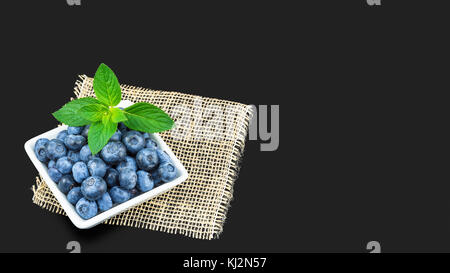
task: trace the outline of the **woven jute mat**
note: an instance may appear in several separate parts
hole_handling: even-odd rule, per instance
[[[158,91],[126,85],[121,85],[122,91],[122,99],[134,102],[149,102],[159,107],[168,113],[175,121],[175,128],[160,135],[189,172],[189,177],[186,181],[165,193],[138,206],[132,208],[104,222],[105,224],[135,227],[183,235],[200,239],[216,239],[222,231],[226,216],[233,194],[233,186],[239,171],[240,161],[244,148],[247,131],[252,115],[252,108],[248,105],[229,101],[203,97],[176,92]],[[35,204],[52,212],[65,215],[65,213],[41,176],[37,177],[36,183],[32,188],[34,195],[32,200]],[[88,97],[94,97],[93,84],[93,79],[82,74],[76,82],[74,92],[77,98]]]

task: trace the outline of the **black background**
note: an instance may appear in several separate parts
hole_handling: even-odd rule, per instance
[[[74,240],[81,242],[83,252],[366,252],[367,241],[380,241],[383,252],[449,252],[448,155],[445,135],[448,82],[448,9],[436,4],[443,1],[382,1],[382,6],[368,6],[364,0],[340,1],[297,1],[296,5],[280,1],[263,4],[259,1],[194,1],[189,3],[137,1],[82,1],[82,5],[71,7],[61,1],[10,1],[2,4],[2,118],[6,121],[2,129],[1,252],[66,252],[66,242]],[[93,75],[100,62],[108,64],[118,75],[120,82],[155,89],[172,90],[252,104],[280,105],[280,146],[276,152],[260,152],[260,141],[248,141],[239,178],[235,184],[235,193],[223,232],[218,240],[206,241],[141,229],[101,225],[89,230],[77,230],[67,218],[51,213],[32,204],[32,187],[37,172],[22,148],[27,139],[53,128],[58,123],[49,115],[73,96],[73,86],[78,74]]]

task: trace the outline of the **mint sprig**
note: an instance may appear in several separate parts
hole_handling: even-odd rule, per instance
[[[94,122],[101,121],[103,117],[109,113],[109,111],[108,107],[104,105],[99,103],[100,104],[92,104],[81,107],[77,112],[77,113],[81,118],[91,121],[89,122]]]
[[[105,123],[103,120],[94,123],[90,125],[88,136],[88,144],[90,149],[93,154],[95,154],[101,150],[108,142],[117,129],[117,123],[111,122],[108,119]]]
[[[174,122],[169,115],[159,108],[151,104],[144,102],[137,103],[123,110],[116,107],[122,99],[121,89],[117,77],[109,67],[102,63],[97,70],[94,79],[94,91],[97,98],[86,97],[71,101],[52,114],[57,120],[69,126],[81,126],[90,125],[88,136],[88,144],[92,153],[96,154],[106,145],[113,134],[117,131],[118,123],[123,122],[129,129],[150,133],[154,133],[169,130],[173,127]]]
[[[151,133],[159,132],[171,129],[173,125],[173,121],[164,111],[157,107],[148,103],[143,102],[139,102],[128,107],[124,109],[124,113],[127,119],[124,123],[127,127],[134,130],[143,131]]]
[[[119,83],[117,78],[113,71],[109,67],[102,63],[98,68],[95,75],[93,83],[94,90],[95,94],[99,101],[103,103],[108,106],[116,106],[121,100],[121,91]]]
[[[78,111],[85,106],[96,104],[101,104],[96,98],[87,97],[71,101],[65,105],[59,110],[53,113],[53,116],[59,121],[70,126],[82,126],[90,124],[91,122],[79,115],[78,116]]]

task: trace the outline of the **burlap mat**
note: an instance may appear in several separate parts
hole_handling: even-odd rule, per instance
[[[244,150],[245,140],[252,113],[250,106],[228,101],[185,94],[177,92],[157,91],[125,85],[121,85],[122,89],[122,98],[135,102],[144,101],[156,105],[167,112],[176,122],[176,127],[172,131],[161,133],[161,136],[186,168],[190,177],[184,182],[168,192],[105,221],[106,224],[128,226],[179,234],[200,239],[210,239],[217,238],[222,231],[228,208],[233,195],[233,185],[239,171],[240,159]],[[32,188],[34,195],[32,201],[41,207],[56,213],[66,215],[41,176],[36,178],[36,183]],[[78,98],[95,95],[92,88],[93,79],[83,75],[76,82],[74,93]],[[190,108],[192,115],[185,115]]]

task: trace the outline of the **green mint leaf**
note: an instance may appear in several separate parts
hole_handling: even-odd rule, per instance
[[[104,105],[99,103],[100,104],[92,104],[82,107],[78,110],[77,114],[83,118],[92,122],[100,121],[108,112],[108,108]]]
[[[123,122],[128,128],[139,131],[153,133],[160,132],[171,129],[174,123],[172,119],[164,111],[157,107],[151,104],[143,102],[141,102],[132,105],[123,110],[128,120]]]
[[[94,79],[93,84],[94,91],[99,101],[100,101],[108,106],[116,106],[121,100],[121,91],[119,83],[117,78],[113,71],[109,67],[102,63],[98,68],[95,75]]]
[[[90,124],[92,122],[77,114],[78,110],[83,107],[89,105],[94,104],[98,104],[100,103],[96,98],[86,97],[71,101],[65,105],[60,109],[52,114],[58,121],[69,126],[82,126]]]
[[[117,123],[122,122],[127,120],[127,116],[126,118],[124,111],[118,108],[112,108],[110,109],[111,115],[111,119],[112,121]]]
[[[88,138],[88,144],[91,151],[94,155],[98,153],[108,142],[112,135],[116,132],[117,128],[117,124],[108,119],[107,120],[103,119],[102,121],[98,121],[94,123],[92,123],[89,129]],[[109,116],[111,115],[106,115]]]
[[[110,111],[107,112],[107,114],[106,112],[104,116],[103,114],[102,120],[101,120],[104,125],[106,125],[111,122],[112,122],[112,118],[111,120],[112,115]]]

